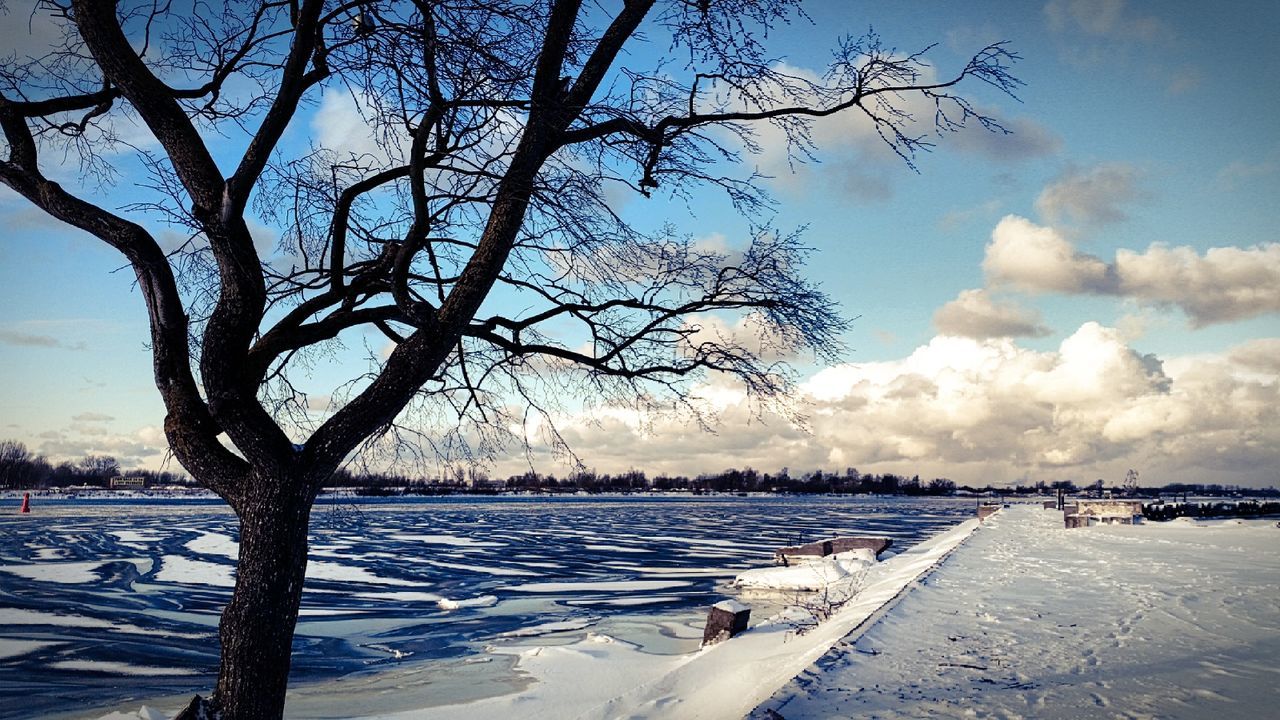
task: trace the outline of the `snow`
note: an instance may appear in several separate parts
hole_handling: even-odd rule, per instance
[[[500,638],[523,637],[533,637],[556,633],[582,630],[595,624],[597,620],[591,619],[558,621],[520,628],[516,630],[500,633],[496,637]]]
[[[443,599],[440,595],[433,593],[413,591],[394,591],[390,592],[375,593],[369,592],[355,593],[354,597],[379,601],[425,602],[435,603]]]
[[[1273,593],[1280,580],[1280,533],[1272,523],[1178,523],[1063,529],[1060,513],[1015,505],[982,524],[971,521],[866,569],[861,592],[826,621],[798,635],[794,612],[769,619],[735,638],[688,655],[656,655],[597,631],[565,646],[512,645],[490,649],[492,654],[515,656],[517,673],[533,678],[527,687],[493,697],[396,713],[367,715],[365,720],[441,720],[519,716],[523,718],[765,718],[767,708],[790,720],[844,717],[1160,717],[1268,717],[1277,700],[1280,612]]]
[[[592,581],[570,582],[552,582],[530,583],[506,588],[515,591],[533,593],[565,593],[599,591],[606,592],[662,590],[689,586],[689,583],[678,581],[636,580],[634,581]]]
[[[460,570],[498,576],[519,576],[532,577],[540,575],[537,572],[526,570],[469,564],[445,562],[441,561],[433,561],[429,564],[442,568]]]
[[[161,568],[155,575],[155,580],[159,582],[207,585],[217,587],[234,587],[234,566],[192,559],[177,555],[164,555]]]
[[[322,708],[326,717],[396,720],[604,718],[764,720],[772,710],[788,720],[849,717],[1269,717],[1280,696],[1280,603],[1280,532],[1273,521],[1186,521],[1064,530],[1060,513],[1015,504],[981,523],[969,519],[877,564],[866,550],[782,568],[762,567],[738,576],[772,578],[722,602],[755,604],[755,615],[766,615],[755,598],[773,597],[773,606],[800,604],[763,620],[734,638],[692,653],[668,644],[667,655],[627,629],[644,622],[642,606],[629,618],[594,616],[539,623],[505,633],[477,655],[365,674],[291,690],[292,717],[314,717],[302,708]],[[593,591],[633,593],[636,605],[674,598],[652,592],[685,585],[657,572],[660,579],[545,582],[501,588],[531,595],[505,598],[501,608],[552,601],[537,593],[562,593],[555,603],[573,606],[596,604]],[[360,595],[434,600],[442,610],[497,605],[494,595],[457,600],[406,591]],[[801,572],[832,583],[806,597],[780,571]],[[0,617],[0,623],[41,624],[41,613],[30,616]],[[686,618],[675,631],[681,637],[697,631],[701,618]],[[833,586],[849,591],[838,603],[821,606]],[[368,646],[397,658],[400,648]],[[631,599],[626,595],[602,600],[619,605]]]
[[[690,654],[664,655],[645,652],[637,645],[600,632],[589,632],[577,642],[559,645],[498,645],[488,649],[494,655],[515,657],[517,673],[532,678],[533,682],[510,693],[450,704],[426,706],[407,711],[365,715],[361,720],[467,720],[518,716],[524,720],[558,720],[562,718],[740,718],[823,654],[829,647],[895,597],[914,579],[928,570],[972,531],[977,521],[968,521],[870,569],[864,590],[829,621],[804,635],[797,635],[791,615],[766,621],[731,640]],[[528,630],[567,632],[572,630],[564,624],[546,625]]]
[[[383,577],[359,567],[324,561],[312,560],[307,564],[306,576],[308,580],[323,580],[345,582],[360,584],[419,587],[426,585],[424,581]]]
[[[734,600],[727,600],[715,603],[712,607],[726,612],[735,614],[750,609],[748,606]]]
[[[42,612],[34,610],[0,607],[0,626],[49,626],[61,628],[73,627],[78,628],[103,629],[114,632],[148,635],[165,635],[172,637],[198,639],[208,637],[204,634],[177,633],[170,630],[148,629],[127,623],[104,620],[80,615]]]
[[[157,677],[162,676],[186,676],[199,674],[192,670],[179,668],[163,668],[133,665],[121,662],[86,660],[68,660],[55,662],[50,664],[52,668],[82,672],[95,672],[119,675]]]
[[[141,709],[135,712],[113,712],[98,719],[100,720],[169,720],[176,713],[167,713],[159,711],[144,705]]]
[[[498,597],[491,595],[486,595],[468,599],[454,600],[446,598],[438,598],[437,603],[438,607],[443,610],[455,610],[464,608],[483,607],[490,607],[498,604]]]
[[[503,543],[487,541],[480,541],[474,539],[443,534],[394,534],[389,537],[396,540],[448,546],[458,548],[484,548],[505,547]]]
[[[789,720],[825,717],[1029,717],[1044,718],[1096,717],[1271,718],[1280,696],[1280,608],[1275,594],[1280,582],[1280,532],[1273,521],[1191,521],[1063,529],[1060,512],[1015,505],[992,518],[922,586],[861,637],[848,637],[816,667],[808,669],[751,716],[763,719],[771,709]]]
[[[186,548],[197,553],[226,557],[234,560],[238,558],[238,543],[228,536],[216,533],[205,532],[185,544]]]
[[[0,572],[8,573],[33,580],[63,584],[88,584],[102,581],[97,570],[110,561],[98,560],[85,562],[46,562],[35,564],[10,564],[0,565]],[[151,560],[141,558],[125,558],[124,561],[134,563],[141,574],[151,570]]]
[[[49,647],[53,647],[65,644],[58,642],[30,641],[14,640],[5,640],[0,642],[0,660],[22,656]]]
[[[734,586],[746,588],[762,588],[778,590],[795,590],[816,591],[843,581],[853,582],[868,568],[876,563],[876,555],[872,550],[863,548],[847,551],[823,557],[806,558],[802,557],[795,558],[790,566],[751,569],[738,574],[734,581]]]

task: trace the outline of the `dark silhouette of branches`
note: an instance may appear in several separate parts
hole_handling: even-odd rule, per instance
[[[240,584],[222,619],[223,663],[214,702],[225,718],[279,716],[305,563],[307,515],[319,486],[358,451],[401,438],[450,456],[481,456],[526,439],[511,427],[537,425],[563,450],[553,418],[583,402],[617,402],[644,411],[680,408],[709,423],[687,389],[713,374],[731,374],[761,403],[787,398],[791,380],[786,358],[837,356],[845,323],[828,297],[803,275],[806,250],[796,235],[771,227],[761,177],[741,162],[762,149],[760,127],[776,127],[798,162],[813,153],[812,121],[841,113],[860,118],[909,165],[943,133],[971,124],[1004,131],[959,91],[984,84],[1011,95],[1018,85],[1008,66],[1018,58],[1001,43],[984,48],[955,73],[937,78],[922,53],[899,53],[872,33],[840,42],[827,73],[817,80],[787,72],[766,50],[769,28],[802,16],[798,0],[636,0],[598,5],[572,0],[235,0],[218,4],[132,0],[39,0],[31,20],[53,29],[42,52],[8,55],[0,64],[1,181],[48,214],[113,246],[132,268],[149,314],[156,386],[166,406],[165,432],[174,455],[196,480],[225,497],[241,519]],[[703,248],[675,228],[643,229],[616,212],[610,193],[664,194],[690,202],[699,188],[717,188],[757,226],[745,251],[731,254]],[[299,380],[339,344],[367,333],[386,340],[316,414]],[[345,137],[291,138],[338,105],[354,108]],[[126,179],[141,186],[123,209],[93,201],[92,187]],[[67,158],[80,163],[81,188],[51,178]],[[707,329],[728,318],[744,319],[749,337]]]

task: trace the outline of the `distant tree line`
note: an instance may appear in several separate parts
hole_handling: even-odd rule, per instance
[[[981,491],[1004,495],[1055,494],[1059,489],[1069,495],[1082,494],[1095,497],[1127,497],[1137,499],[1173,498],[1195,496],[1218,497],[1232,496],[1241,497],[1280,497],[1280,490],[1274,487],[1260,488],[1249,488],[1233,485],[1189,483],[1169,483],[1161,486],[1143,487],[1126,487],[1106,484],[1101,478],[1087,485],[1078,485],[1074,482],[1065,480],[1050,482],[1039,481],[1034,483],[997,487],[988,486]]]
[[[1153,504],[1144,505],[1144,515],[1148,520],[1165,521],[1181,517],[1204,518],[1224,517],[1239,518],[1253,518],[1280,515],[1280,502],[1245,501],[1229,503],[1217,502],[1200,503],[1196,502]]]
[[[118,477],[142,477],[148,486],[190,484],[192,480],[184,473],[136,469],[123,472],[117,459],[109,456],[87,455],[77,461],[63,461],[55,465],[41,455],[34,454],[21,442],[10,440],[0,441],[0,489],[43,489],[74,486],[109,487],[112,479]]]
[[[959,493],[1001,496],[1065,493],[1140,498],[1203,496],[1280,497],[1277,488],[1243,488],[1231,485],[1174,483],[1152,488],[1107,487],[1102,479],[1081,487],[1071,480],[982,486],[960,485],[945,477],[923,481],[918,475],[862,473],[850,466],[841,473],[819,470],[793,476],[786,467],[775,473],[761,472],[749,467],[693,476],[661,474],[652,477],[637,468],[613,475],[586,469],[563,476],[530,472],[494,479],[479,468],[454,467],[445,475],[430,478],[412,477],[402,474],[340,469],[324,485],[372,496],[409,495],[489,494],[508,492],[562,493],[567,492],[610,493],[677,491],[696,493],[870,494],[920,496],[947,496]],[[0,488],[44,488],[78,486],[108,487],[113,477],[144,477],[148,486],[192,484],[190,478],[183,473],[130,470],[123,473],[115,457],[89,455],[75,462],[67,461],[54,465],[41,456],[32,454],[20,441],[0,441]]]
[[[599,473],[593,470],[580,471],[561,477],[551,474],[528,472],[495,479],[478,470],[457,471],[447,476],[428,479],[412,479],[393,474],[339,472],[326,486],[348,488],[369,495],[415,494],[431,495],[460,493],[475,494],[494,494],[504,492],[531,492],[552,493],[575,492],[602,493],[665,491],[681,491],[695,493],[757,492],[805,494],[846,494],[953,495],[958,490],[956,483],[943,477],[923,482],[919,476],[908,477],[895,474],[863,474],[850,467],[842,474],[820,470],[793,477],[787,468],[771,473],[745,468],[691,476],[662,474],[651,477],[644,471],[635,469],[617,474]]]

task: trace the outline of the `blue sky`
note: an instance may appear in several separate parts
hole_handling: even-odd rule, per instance
[[[1105,0],[943,3],[908,0],[894,3],[820,2],[807,5],[813,22],[798,21],[774,34],[777,58],[792,68],[820,72],[838,35],[875,28],[891,46],[913,51],[937,43],[927,56],[943,77],[988,41],[1007,40],[1019,55],[1020,103],[983,88],[974,97],[1016,132],[1005,138],[968,131],[941,139],[913,172],[867,137],[866,128],[841,117],[816,126],[820,162],[791,168],[766,133],[763,155],[746,160],[776,177],[766,183],[779,203],[773,221],[782,230],[807,225],[805,241],[816,249],[809,271],[855,320],[844,364],[819,368],[798,357],[809,425],[802,429],[777,416],[754,417],[734,387],[716,382],[697,390],[723,412],[718,434],[702,434],[678,419],[639,420],[623,411],[561,417],[562,429],[583,462],[604,472],[636,468],[689,473],[739,466],[906,472],[973,482],[1121,480],[1131,466],[1149,483],[1189,481],[1252,485],[1280,485],[1280,249],[1276,233],[1280,202],[1280,102],[1272,89],[1280,71],[1280,6],[1267,2],[1206,3]],[[163,457],[163,411],[151,382],[144,309],[120,258],[102,244],[46,220],[7,190],[0,190],[0,368],[0,437],[17,439],[55,459],[111,453],[130,465],[157,466]],[[627,198],[621,209],[633,217],[663,217],[708,243],[740,244],[747,226],[721,198],[699,195],[695,212],[662,196]],[[347,110],[337,95],[320,102],[323,118],[301,118],[290,130],[293,143],[338,127]],[[3,22],[16,47],[26,43],[26,14],[15,2]],[[315,374],[317,393],[344,369],[329,368]],[[495,463],[499,473],[524,468],[524,456]],[[563,472],[554,459],[535,451],[540,470]],[[76,182],[76,167],[59,169],[65,182]],[[131,192],[123,181],[112,198]]]

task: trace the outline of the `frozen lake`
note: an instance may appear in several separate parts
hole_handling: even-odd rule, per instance
[[[321,499],[313,513],[310,560],[291,676],[294,683],[323,680],[354,672],[451,659],[462,661],[485,645],[542,637],[549,643],[567,641],[591,627],[631,640],[650,653],[681,653],[696,648],[706,605],[740,593],[727,585],[740,570],[768,565],[777,546],[839,534],[877,534],[895,538],[894,553],[973,514],[973,500],[942,498],[810,497],[631,497],[606,497],[420,499],[412,502],[352,504]],[[217,668],[217,620],[233,584],[238,523],[228,509],[199,503],[119,504],[61,502],[37,507],[32,515],[5,514],[0,525],[0,718],[34,717],[166,695],[207,691]]]

